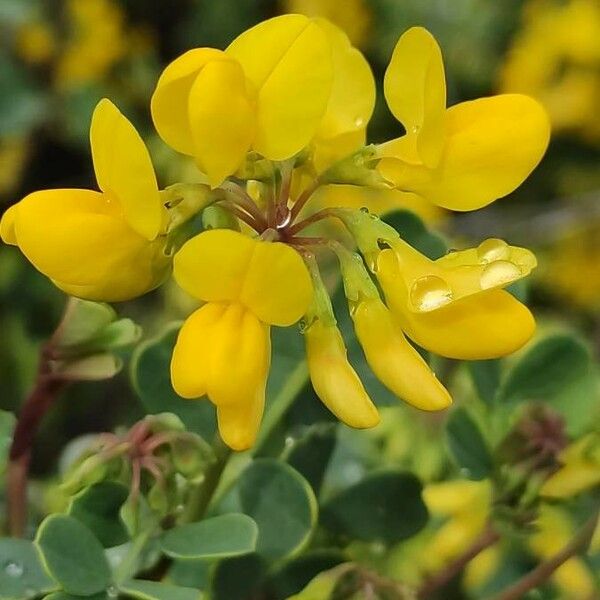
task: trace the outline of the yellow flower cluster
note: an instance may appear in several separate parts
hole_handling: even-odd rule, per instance
[[[600,102],[600,4],[595,0],[530,0],[525,7],[522,28],[516,37],[500,74],[500,86],[502,90],[529,94],[538,99],[547,109],[555,129],[574,132],[593,142],[600,140],[600,126],[597,115],[597,108]]]
[[[526,275],[536,266],[533,254],[495,239],[432,261],[403,241],[395,230],[370,213],[341,205],[311,212],[312,193],[324,186],[353,185],[370,197],[379,190],[395,190],[452,210],[474,210],[506,195],[522,183],[543,156],[550,134],[544,110],[531,98],[513,94],[481,99],[447,108],[443,62],[438,44],[424,28],[412,28],[399,39],[385,77],[385,95],[389,108],[406,129],[406,134],[385,144],[365,146],[365,132],[375,104],[375,85],[368,63],[340,29],[325,20],[292,14],[270,19],[239,35],[225,51],[208,48],[191,49],[165,68],[152,96],[151,111],[158,134],[174,149],[194,159],[207,184],[176,184],[159,191],[148,151],[130,122],[106,99],[94,111],[90,134],[94,166],[100,190],[49,190],[32,193],[5,213],[0,226],[3,241],[18,246],[36,267],[68,293],[85,298],[116,301],[133,298],[159,285],[172,269],[178,285],[203,304],[183,325],[173,355],[171,373],[174,389],[185,398],[208,397],[216,406],[223,440],[236,450],[251,447],[259,430],[270,363],[270,326],[291,326],[302,318],[308,365],[315,392],[338,418],[355,428],[377,425],[379,414],[346,356],[346,350],[315,255],[323,250],[333,251],[338,259],[357,338],[374,373],[397,396],[423,411],[447,408],[452,398],[408,339],[432,352],[458,359],[485,359],[508,354],[523,345],[534,332],[534,320],[528,309],[503,288]],[[211,205],[230,215],[223,228],[198,232],[193,217]],[[305,235],[323,219],[340,220],[354,242],[336,234]]]

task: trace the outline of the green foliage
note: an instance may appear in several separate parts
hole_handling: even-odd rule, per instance
[[[315,526],[317,517],[317,503],[313,490],[305,479],[290,466],[272,459],[257,459],[247,468],[234,483],[219,505],[219,512],[232,511],[242,512],[253,518],[259,530],[256,552],[268,560],[277,560],[296,553],[307,544]]]
[[[587,375],[591,367],[591,359],[589,351],[584,343],[575,336],[559,334],[544,338],[533,346],[523,355],[508,373],[498,391],[497,399],[501,402],[516,402],[528,400],[536,400],[549,401],[557,396],[576,381]]]
[[[116,546],[125,543],[128,539],[127,532],[120,517],[120,511],[129,494],[128,489],[121,484],[110,481],[105,481],[83,489],[78,495],[74,497],[69,508],[69,514],[88,527],[104,547]]]
[[[195,523],[181,525],[165,533],[161,542],[161,548],[164,553],[173,558],[186,559],[216,559],[237,556],[255,551],[258,534],[258,528],[255,522],[248,516],[241,514],[226,514]]]
[[[383,471],[368,476],[358,483],[345,489],[328,500],[322,508],[322,524],[332,531],[348,538],[369,541],[382,541],[386,543],[393,543],[413,536],[427,524],[428,513],[421,496],[422,485],[413,474],[393,471]]]
[[[2,538],[0,542],[0,600],[17,600],[32,599],[41,594],[46,593],[56,588],[56,584],[44,571],[35,547],[30,541],[20,539]]]
[[[458,408],[452,412],[446,426],[447,442],[451,452],[463,475],[469,479],[480,480],[490,476],[492,468],[492,457],[481,431],[476,423],[465,408]]]
[[[111,572],[105,557],[102,546],[87,527],[71,516],[55,514],[50,516],[43,522],[38,530],[35,542],[40,553],[46,570],[65,592],[77,596],[89,596],[105,590],[111,584]]]
[[[468,368],[477,392],[480,399],[488,405],[493,403],[500,383],[502,362],[498,359],[485,360],[468,362]]]
[[[202,596],[199,591],[195,589],[176,586],[144,580],[131,580],[126,582],[119,587],[120,591],[126,594],[128,597],[140,600],[201,600]]]
[[[140,400],[146,411],[150,414],[168,412],[177,415],[185,425],[188,430],[197,433],[207,439],[211,439],[216,429],[216,423],[214,415],[214,409],[210,403],[204,400],[192,402],[181,398],[173,390],[170,379],[170,362],[173,349],[180,326],[179,324],[173,324],[157,337],[139,345],[132,357],[130,371],[132,382]]]
[[[432,259],[436,259],[446,254],[448,248],[446,243],[441,236],[429,230],[420,218],[412,212],[405,210],[399,210],[385,215],[383,220],[393,227],[405,241],[425,255]]]

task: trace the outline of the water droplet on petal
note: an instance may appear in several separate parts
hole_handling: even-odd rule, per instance
[[[520,278],[522,274],[520,268],[513,263],[503,260],[499,260],[489,264],[483,269],[480,280],[481,289],[488,289],[505,285],[510,283]]]
[[[364,119],[361,117],[357,117],[354,121],[355,127],[357,127],[358,128],[363,126],[364,124]]]
[[[4,570],[7,576],[14,578],[20,578],[24,573],[24,569],[23,565],[17,562],[13,561],[8,561],[4,566]]]
[[[418,125],[414,125],[411,129],[412,133],[417,134],[419,132],[420,128],[420,126]]]
[[[369,213],[369,208],[365,206],[364,206],[360,208],[360,210],[361,212],[367,214]]]
[[[433,275],[429,275],[417,279],[413,284],[410,291],[410,299],[413,306],[418,312],[428,312],[439,308],[452,301],[452,290],[446,281],[439,277]]]
[[[299,330],[301,334],[304,334],[306,330],[308,327],[307,322],[303,319],[299,321],[298,326]]]
[[[484,264],[493,262],[495,261],[508,259],[510,255],[510,248],[506,242],[500,239],[492,238],[484,241],[477,247],[477,253],[480,263]]]

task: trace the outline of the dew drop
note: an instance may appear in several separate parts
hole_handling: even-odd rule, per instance
[[[369,212],[369,208],[365,206],[364,206],[360,208],[360,211],[365,214],[368,214]]]
[[[304,334],[308,327],[307,322],[303,319],[299,321],[298,326],[299,330],[301,334]]]
[[[414,125],[411,129],[412,133],[417,134],[419,132],[420,128],[420,126],[418,125]]]
[[[358,128],[363,126],[364,124],[364,119],[361,117],[357,117],[354,121],[355,127],[357,127]]]
[[[483,269],[480,280],[481,289],[488,289],[508,284],[520,278],[522,273],[519,267],[513,263],[505,260],[498,260],[489,264]]]
[[[500,260],[505,260],[509,258],[510,254],[510,248],[506,242],[500,239],[492,238],[484,241],[477,247],[477,253],[480,263],[485,264]]]
[[[4,565],[4,570],[7,576],[14,578],[20,578],[24,573],[24,567],[20,563],[13,561],[9,561]]]
[[[439,308],[449,303],[452,299],[452,291],[448,283],[441,278],[433,275],[427,275],[416,280],[413,284],[410,291],[410,299],[413,306],[420,312],[428,312]]]

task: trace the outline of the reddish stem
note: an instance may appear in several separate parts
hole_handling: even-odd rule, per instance
[[[9,453],[9,461],[6,474],[7,482],[7,510],[8,530],[13,537],[23,537],[27,519],[27,482],[33,441],[43,418],[54,403],[59,394],[66,386],[66,381],[52,374],[50,363],[52,352],[50,344],[43,348],[40,354],[40,363],[36,382],[33,389],[25,401],[20,411],[14,433]]]

